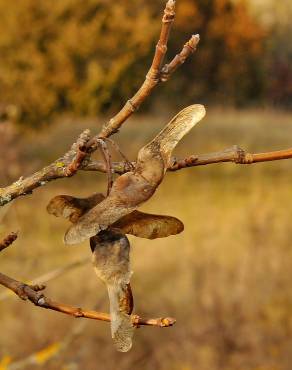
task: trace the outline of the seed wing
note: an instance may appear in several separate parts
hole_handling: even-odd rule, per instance
[[[162,238],[177,234],[183,231],[184,227],[183,223],[175,217],[158,215],[149,214],[137,211],[133,211],[132,213],[123,217],[111,226],[111,227],[120,229],[123,233],[132,235],[143,238],[151,239]]]

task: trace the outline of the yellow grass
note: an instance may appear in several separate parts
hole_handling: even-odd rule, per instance
[[[291,221],[292,209],[292,160],[248,166],[225,164],[195,168],[169,174],[153,198],[142,209],[146,211],[171,215],[181,218],[185,225],[185,233],[165,239],[150,241],[131,237],[132,249],[133,288],[135,296],[135,311],[144,316],[175,316],[178,324],[168,329],[144,328],[137,330],[133,348],[128,354],[116,353],[112,345],[108,324],[88,321],[81,335],[62,353],[43,364],[43,369],[88,369],[229,370],[290,370],[292,361],[291,347],[292,343],[292,225]],[[91,191],[105,191],[105,179],[99,174],[87,173],[68,180],[57,181],[27,197],[15,201],[1,224],[1,233],[20,229],[20,237],[13,247],[1,254],[0,271],[26,281],[64,264],[91,255],[87,243],[72,248],[63,246],[62,239],[67,223],[46,214],[45,206],[53,195],[61,194],[88,195]],[[195,129],[178,149],[180,155],[217,150],[236,144],[255,151],[284,149],[292,145],[292,115],[268,111],[235,112],[217,109],[209,112],[207,118]],[[18,361],[60,342],[78,323],[75,319],[34,307],[15,298],[0,302],[0,365],[5,366],[5,359]],[[99,302],[98,310],[108,310],[105,289],[95,276],[89,264],[50,282],[46,292],[51,298],[91,309]],[[37,168],[62,153],[62,148],[69,144],[78,131],[88,124],[66,122],[50,128],[46,134],[31,134],[19,141],[19,148],[26,144],[25,161],[20,164],[20,171]],[[156,133],[170,115],[159,117],[142,117],[134,119],[123,129],[117,140],[133,159],[138,148]]]

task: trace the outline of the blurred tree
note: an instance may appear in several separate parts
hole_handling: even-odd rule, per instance
[[[264,29],[250,16],[246,1],[218,0],[181,0],[178,5],[178,16],[180,39],[190,32],[198,30],[202,40],[199,51],[192,62],[188,64],[181,82],[184,86],[189,100],[193,100],[193,94],[198,95],[200,99],[218,103],[242,105],[243,104],[255,104],[261,99],[264,89],[264,66],[262,58],[265,36]],[[189,81],[194,81],[191,85]]]
[[[283,0],[280,2],[273,2],[273,8],[270,28],[272,29],[271,38],[268,46],[269,52],[269,72],[270,80],[268,86],[268,96],[273,104],[277,106],[291,107],[292,97],[292,46],[290,36],[291,38],[292,26],[291,22],[292,12],[292,5],[291,0]]]
[[[159,27],[159,21],[152,25],[151,14],[142,0],[111,2],[100,0],[65,0],[58,2],[51,0],[42,1],[26,0],[19,2],[9,2],[0,0],[1,27],[0,38],[0,88],[2,105],[14,106],[13,113],[18,120],[38,125],[43,120],[49,119],[55,113],[69,110],[78,114],[94,114],[111,103],[113,97],[121,99],[124,94],[129,93],[129,87],[135,75],[128,72],[131,66],[149,53],[150,44]],[[125,74],[127,81],[122,79]]]
[[[79,115],[92,115],[109,108],[120,106],[135,89],[142,80],[150,61],[159,31],[160,24],[159,20],[165,1],[149,0],[121,0],[117,2],[110,2],[106,0],[64,0],[60,1],[46,0],[42,1],[26,0],[19,2],[9,2],[0,0],[0,91],[1,95],[0,110],[16,120],[31,125],[39,125],[46,122],[60,112],[70,112]],[[202,47],[196,56],[177,77],[162,90],[160,97],[172,98],[176,103],[178,92],[184,97],[184,103],[200,98],[221,102],[227,98],[229,103],[243,103],[260,98],[263,86],[262,63],[260,56],[265,35],[261,28],[251,17],[243,1],[235,2],[231,0],[179,0],[178,11],[173,40],[170,46],[169,55],[176,53],[191,33],[199,32],[202,36]]]

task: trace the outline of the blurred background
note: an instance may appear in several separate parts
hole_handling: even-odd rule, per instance
[[[168,370],[290,370],[292,361],[292,292],[291,203],[292,160],[245,166],[222,164],[188,169],[168,174],[156,194],[142,209],[148,212],[166,214],[180,218],[185,223],[185,232],[167,239],[150,241],[131,237],[132,249],[133,289],[135,297],[135,312],[145,317],[174,316],[178,323],[170,329],[144,328],[137,330],[132,351],[126,354],[117,353],[111,343],[109,324],[86,320],[76,320],[57,313],[42,310],[19,300],[0,288],[0,369],[41,369],[56,370],[132,368]],[[159,32],[164,1],[126,0],[111,2],[104,0],[21,1],[16,2],[0,0],[0,182],[4,186],[44,166],[63,154],[85,127],[97,134],[102,126],[139,87],[149,67]],[[177,156],[221,150],[236,144],[251,152],[272,151],[291,147],[292,125],[292,48],[290,40],[292,9],[291,0],[177,0],[177,15],[169,43],[168,61],[174,56],[193,33],[200,33],[201,39],[197,52],[164,84],[160,85],[149,99],[114,138],[130,159],[134,159],[140,147],[152,138],[178,110],[191,103],[201,103],[207,106],[207,116],[184,140],[176,150]],[[63,246],[62,237],[69,224],[46,214],[46,205],[53,196],[60,194],[86,196],[92,192],[105,191],[106,177],[96,173],[80,173],[73,178],[53,182],[29,196],[21,198],[0,210],[0,237],[15,229],[20,231],[19,240],[1,255],[0,271],[23,281],[29,281],[55,269],[91,257],[87,243],[71,248]],[[90,309],[108,311],[106,292],[87,261],[48,283],[47,295],[56,300]]]

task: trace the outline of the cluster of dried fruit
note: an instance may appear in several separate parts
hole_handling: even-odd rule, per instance
[[[131,348],[134,329],[131,318],[133,307],[133,299],[130,284],[131,271],[129,259],[130,247],[126,234],[130,234],[138,237],[152,239],[165,237],[179,233],[183,230],[183,223],[174,217],[146,214],[135,210],[152,196],[163,179],[170,160],[171,153],[180,140],[205,116],[205,108],[200,105],[193,105],[186,108],[173,118],[159,134],[148,144],[139,151],[135,169],[120,176],[115,181],[109,194],[106,198],[101,193],[94,194],[84,199],[76,198],[66,195],[61,195],[52,199],[47,208],[50,214],[67,218],[72,222],[72,226],[67,231],[64,238],[65,243],[71,245],[90,239],[90,244],[93,255],[93,264],[97,275],[107,286],[110,304],[112,338],[118,350],[124,352]]]

